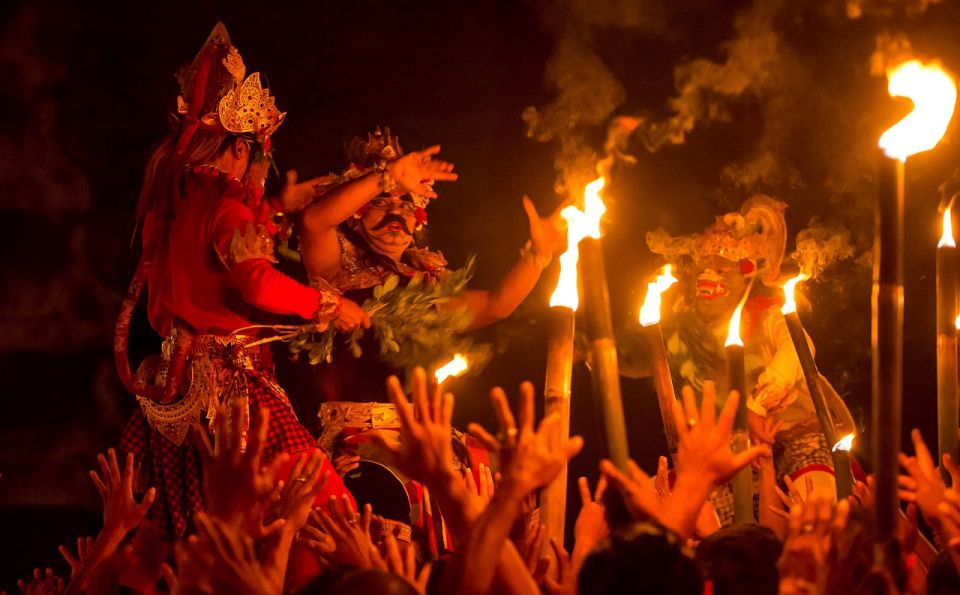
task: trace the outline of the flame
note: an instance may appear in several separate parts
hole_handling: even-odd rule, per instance
[[[740,336],[740,330],[742,313],[750,288],[748,287],[734,311],[730,321],[727,338],[724,345],[726,347],[733,345],[738,345],[742,347],[744,345]]]
[[[955,328],[958,330],[960,330],[960,315],[959,313],[957,317],[955,320]]]
[[[852,449],[852,445],[855,437],[855,433],[850,433],[839,439],[835,445],[832,448],[833,451],[844,451],[848,452]]]
[[[808,275],[801,273],[789,280],[785,283],[783,288],[785,301],[781,309],[782,314],[786,315],[787,314],[796,312],[797,308],[794,294],[796,285],[808,279]]]
[[[952,219],[951,214],[952,206],[948,206],[945,210],[943,216],[942,231],[942,235],[938,244],[938,247],[956,247],[952,227]]]
[[[914,110],[886,131],[880,138],[879,145],[888,157],[904,161],[911,155],[934,148],[943,136],[952,117],[957,97],[957,89],[955,81],[938,63],[924,64],[917,60],[910,60],[888,71],[888,93],[894,97],[906,97],[914,103]]]
[[[660,322],[661,314],[661,294],[671,287],[677,280],[672,274],[671,265],[667,264],[662,268],[654,281],[648,283],[646,296],[643,304],[640,310],[639,317],[640,324],[646,327]]]
[[[464,355],[456,353],[453,358],[440,367],[435,372],[435,377],[438,384],[443,383],[448,377],[457,377],[463,374],[468,368],[468,361]]]
[[[584,193],[584,211],[570,204],[561,211],[561,216],[567,221],[567,249],[560,257],[560,273],[556,287],[550,298],[550,307],[567,307],[576,312],[579,305],[577,264],[579,259],[579,244],[582,239],[589,237],[597,239],[601,238],[600,221],[607,208],[599,194],[605,184],[605,178],[601,177],[585,185]]]

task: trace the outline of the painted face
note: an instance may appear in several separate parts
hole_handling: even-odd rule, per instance
[[[413,234],[416,224],[416,207],[408,198],[404,198],[397,195],[380,195],[369,202],[366,211],[360,216],[359,227],[373,250],[392,258],[398,259],[413,241]]]
[[[735,308],[747,286],[747,279],[743,276],[738,263],[719,256],[712,256],[698,264],[695,285],[695,302],[698,312],[707,318],[714,318],[729,315]]]

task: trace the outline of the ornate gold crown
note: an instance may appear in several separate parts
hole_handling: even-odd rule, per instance
[[[786,245],[786,224],[784,216],[785,204],[764,195],[755,195],[746,201],[738,212],[727,213],[718,217],[714,223],[701,234],[673,237],[663,230],[648,232],[647,243],[652,252],[665,256],[668,260],[683,255],[689,255],[696,263],[716,255],[735,262],[746,259],[755,261],[764,282],[772,282],[778,276]]]
[[[202,126],[208,129],[220,129],[236,134],[253,133],[262,144],[279,126],[286,115],[277,109],[274,97],[261,85],[259,72],[245,78],[246,68],[238,50],[233,46],[223,23],[217,23],[204,45],[191,64],[177,75],[182,89],[178,101],[178,113],[185,117],[188,122],[193,118],[198,118]],[[195,89],[199,80],[203,84],[203,89]]]
[[[353,137],[347,147],[347,158],[350,165],[354,165],[361,170],[384,165],[385,163],[403,155],[403,151],[399,143],[399,138],[391,134],[389,127],[382,129],[378,126],[373,133],[368,133],[365,139],[360,136]]]
[[[368,133],[365,138],[361,136],[355,136],[347,145],[346,149],[348,164],[347,169],[340,174],[338,182],[343,182],[351,180],[361,176],[372,170],[382,171],[388,162],[398,158],[404,154],[397,137],[391,134],[389,127],[377,127],[372,133]],[[418,208],[425,209],[428,205],[431,199],[423,195],[410,193],[411,200]]]

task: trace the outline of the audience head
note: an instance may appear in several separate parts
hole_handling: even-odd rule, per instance
[[[692,555],[676,535],[653,523],[635,523],[617,528],[585,560],[577,581],[579,595],[609,595],[629,592],[655,594],[682,595],[700,595],[701,584]]]
[[[771,529],[758,524],[743,524],[726,527],[703,540],[696,548],[696,563],[703,579],[712,581],[715,595],[757,595],[770,594],[774,595],[778,592],[779,576],[776,564],[784,547]]]

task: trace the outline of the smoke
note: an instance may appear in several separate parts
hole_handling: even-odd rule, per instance
[[[796,250],[789,256],[798,263],[801,272],[813,279],[819,279],[824,270],[836,261],[849,259],[854,256],[855,250],[850,240],[850,232],[835,224],[822,224],[814,219],[809,227],[798,232],[796,239]]]
[[[757,0],[750,8],[736,17],[734,23],[735,37],[720,48],[726,59],[720,62],[702,58],[684,62],[675,68],[674,77],[677,94],[668,102],[672,115],[664,120],[643,122],[638,133],[647,149],[653,153],[664,146],[681,144],[700,121],[727,121],[731,118],[728,106],[731,99],[749,93],[761,98],[769,96],[780,85],[776,67],[780,54],[780,41],[771,23],[780,8],[781,1]]]
[[[556,46],[547,64],[544,77],[547,85],[555,94],[554,100],[544,107],[529,106],[523,111],[522,117],[527,126],[527,136],[541,142],[558,142],[555,166],[559,174],[555,188],[558,194],[567,194],[570,189],[579,189],[588,181],[596,177],[596,151],[591,140],[596,130],[606,124],[615,110],[626,101],[626,90],[596,49],[596,37],[611,28],[627,29],[651,35],[661,34],[666,28],[665,13],[660,3],[654,0],[627,2],[620,0],[569,0],[544,6],[544,20],[556,37]]]

